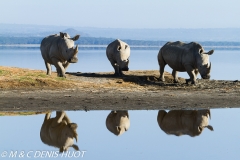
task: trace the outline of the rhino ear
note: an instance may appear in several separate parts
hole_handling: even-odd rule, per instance
[[[207,125],[209,126],[205,126],[210,130],[213,131],[214,130],[212,126],[211,125]]]
[[[63,38],[64,38],[65,34],[64,36],[64,33],[60,32],[60,37]]]
[[[211,50],[206,54],[211,55],[212,55],[214,51],[215,50]]]
[[[72,38],[70,38],[74,41],[78,40],[80,36],[81,35],[77,35]]]

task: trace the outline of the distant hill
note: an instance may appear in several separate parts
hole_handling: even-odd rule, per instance
[[[199,28],[195,29],[187,28],[182,28],[168,29],[170,28],[162,29],[142,29],[110,28],[99,28],[89,27],[67,26],[59,26],[37,25],[13,24],[0,24],[0,36],[11,37],[44,37],[51,34],[55,34],[61,31],[69,32],[71,36],[75,35],[76,33],[80,33],[81,37],[98,37],[96,38],[102,37],[115,39],[119,38],[120,39],[127,39],[136,40],[153,41],[195,41],[199,42],[208,41],[240,42],[240,28]]]
[[[89,34],[76,30],[72,28],[68,28],[68,29],[61,31],[67,33],[71,36],[69,37],[72,37],[78,34],[79,35],[81,36],[79,37],[89,37]]]
[[[0,24],[0,36],[9,37],[44,37],[53,34],[57,34],[60,32],[66,32],[71,36],[75,36],[76,34],[80,34],[81,37],[89,37],[89,34],[84,32],[85,31],[78,30],[71,27],[65,26],[53,26],[35,25],[30,25],[12,24]]]

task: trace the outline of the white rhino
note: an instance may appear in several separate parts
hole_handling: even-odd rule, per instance
[[[167,134],[172,134],[178,136],[184,135],[188,135],[192,137],[200,135],[204,129],[205,128],[207,128],[213,131],[213,127],[209,124],[209,118],[211,117],[210,110],[206,109],[208,110],[172,110],[167,113],[166,111],[162,110],[161,109],[158,113],[157,119],[159,127]]]
[[[107,116],[106,121],[106,126],[109,131],[118,136],[122,134],[129,129],[130,125],[130,121],[128,111],[111,111],[109,115]]]
[[[56,68],[58,76],[62,77],[66,77],[65,72],[70,63],[76,63],[78,60],[77,55],[78,51],[78,47],[77,45],[74,49],[74,41],[78,40],[80,35],[77,35],[72,38],[66,33],[64,33],[60,32],[60,35],[55,34],[44,38],[41,43],[40,48],[43,59],[44,59],[47,70],[47,75],[51,75],[51,65],[54,65]]]
[[[108,59],[113,67],[115,71],[115,74],[113,74],[117,76],[121,76],[123,75],[122,71],[127,71],[130,69],[128,68],[130,53],[130,46],[126,43],[118,39],[116,39],[116,40],[112,42],[107,46],[106,50],[106,54]]]
[[[204,79],[209,79],[210,75],[211,63],[209,63],[209,55],[213,54],[214,50],[208,51],[210,52],[205,52],[202,46],[196,42],[192,42],[187,44],[179,41],[176,42],[167,42],[160,50],[158,54],[158,61],[160,68],[160,81],[165,81],[164,76],[164,68],[167,63],[172,69],[173,69],[172,74],[174,78],[174,82],[178,84],[178,77],[177,75],[178,71],[183,72],[187,71],[187,72],[190,77],[191,78],[186,80],[187,84],[190,80],[192,84],[196,84],[196,77],[199,71],[201,76]]]
[[[59,148],[59,152],[61,153],[68,150],[69,147],[73,147],[75,150],[79,150],[78,146],[74,144],[74,137],[77,141],[78,136],[76,131],[77,127],[77,124],[75,123],[71,123],[70,119],[69,119],[64,111],[57,111],[56,113],[56,117],[50,119],[51,113],[47,113],[45,116],[45,118],[41,128],[40,135],[42,142],[48,145],[53,146]]]

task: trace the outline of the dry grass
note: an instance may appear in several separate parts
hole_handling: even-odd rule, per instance
[[[31,112],[27,111],[29,112],[0,112],[0,116],[21,116],[34,115],[41,114],[45,114],[49,111],[43,112]]]
[[[82,89],[101,89],[105,88],[107,89],[111,88],[112,89],[116,88],[117,89],[127,89],[136,88],[140,89],[145,87],[141,85],[154,83],[158,81],[159,71],[155,70],[145,71],[132,71],[124,72],[126,76],[122,77],[113,77],[113,73],[107,72],[98,73],[94,74],[95,73],[75,75],[67,74],[67,78],[57,77],[56,73],[54,73],[50,76],[46,75],[46,71],[40,70],[35,70],[25,69],[13,67],[8,67],[0,66],[0,89],[73,89],[77,88]],[[165,74],[165,78],[168,83],[172,83],[173,81],[172,75],[166,72]],[[180,80],[185,81],[181,77]]]
[[[5,89],[13,89],[32,88],[59,88],[72,87],[73,84],[72,81],[64,78],[57,77],[55,72],[52,76],[47,76],[45,72],[40,70],[36,70],[24,69],[12,67],[6,67],[0,66],[0,88]]]

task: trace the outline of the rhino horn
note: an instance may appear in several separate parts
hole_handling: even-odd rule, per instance
[[[210,73],[211,69],[211,61],[208,69],[208,75]]]
[[[78,46],[77,44],[74,50],[75,54],[78,53]]]
[[[211,119],[211,113],[209,109],[208,108],[207,113],[209,118]]]
[[[77,143],[78,139],[78,136],[76,132],[74,135],[74,137]]]

